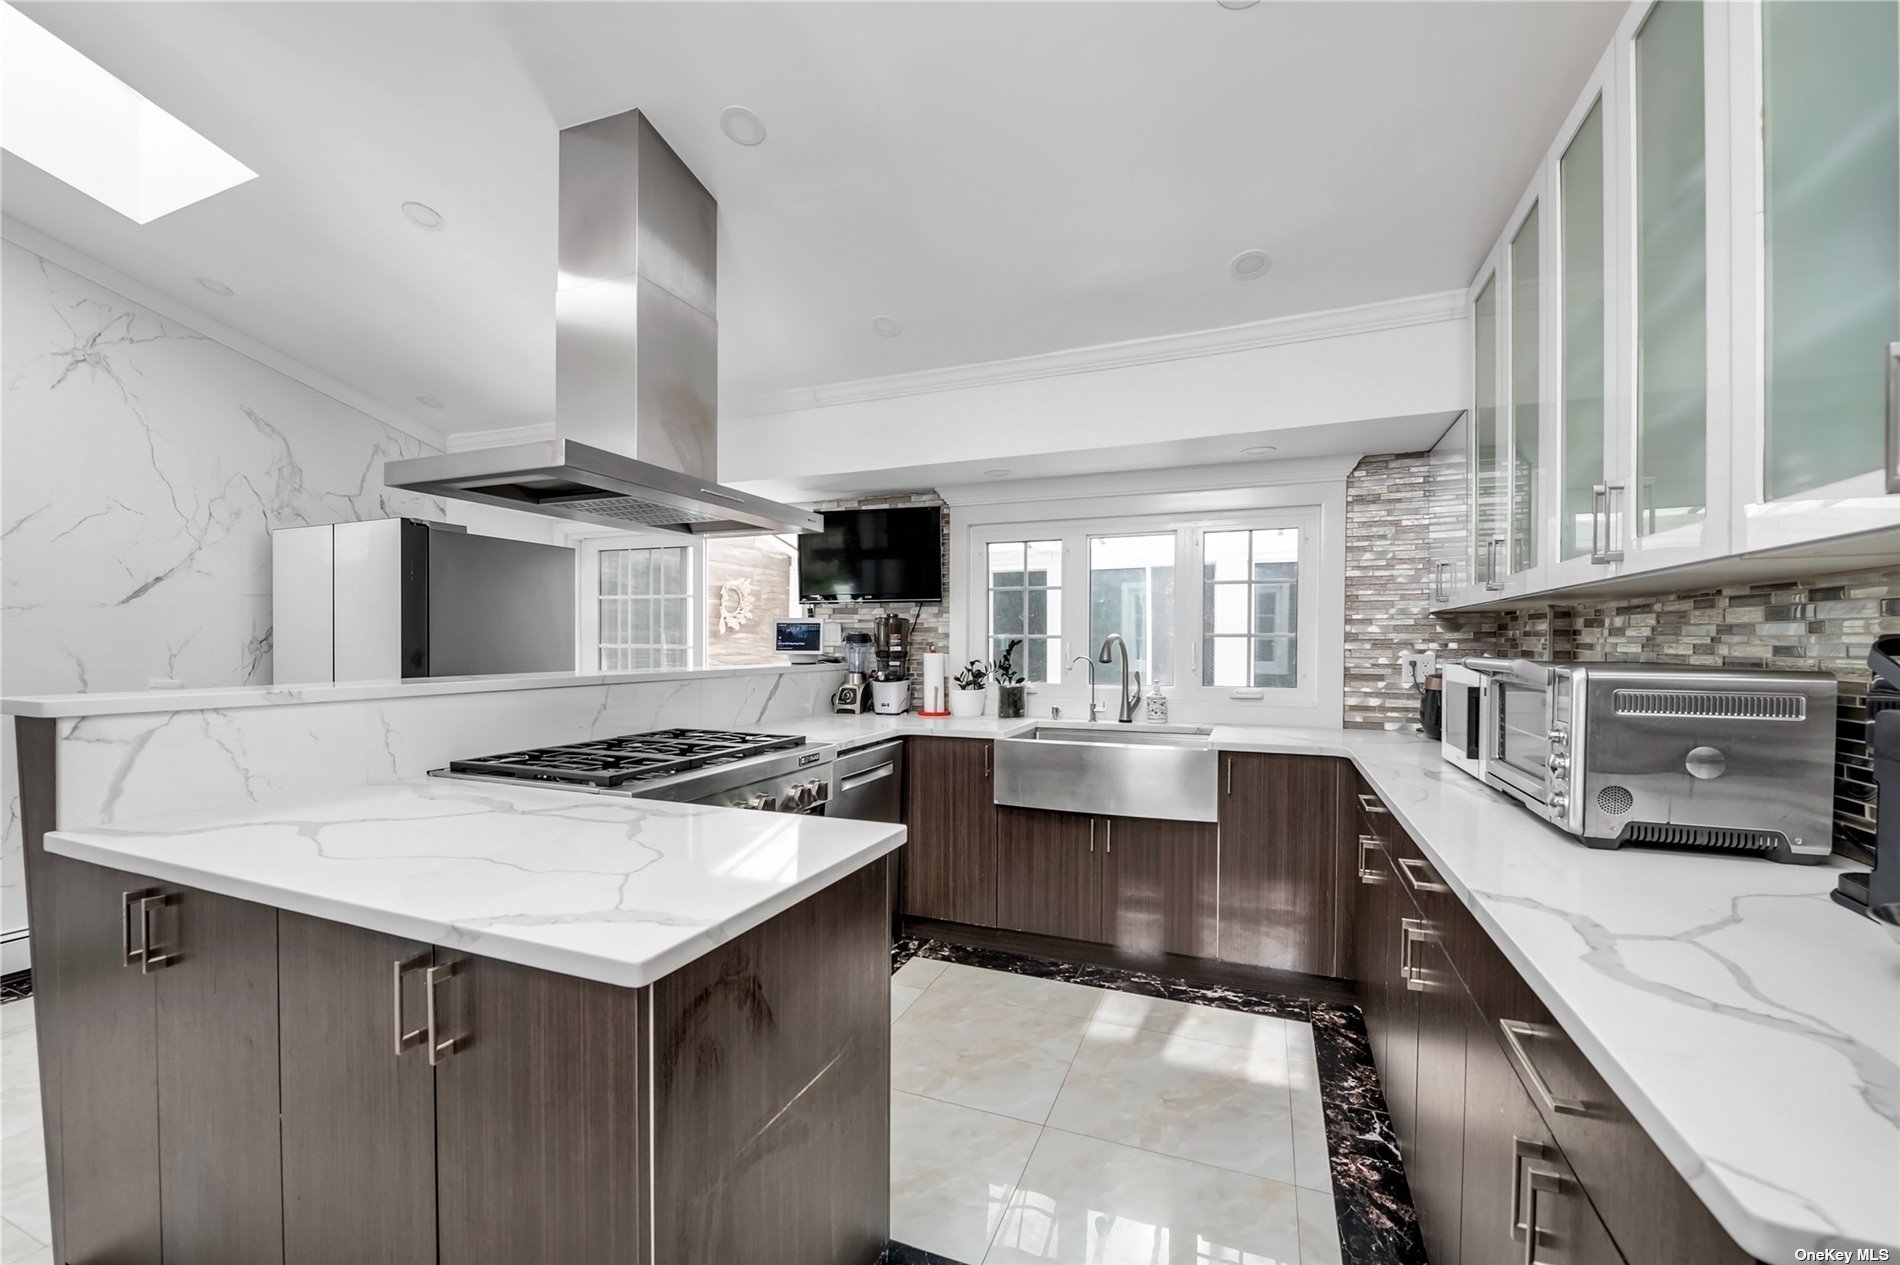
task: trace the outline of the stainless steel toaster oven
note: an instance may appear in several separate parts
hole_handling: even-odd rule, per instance
[[[1634,664],[1467,660],[1485,678],[1483,779],[1594,848],[1646,844],[1758,854],[1780,861],[1815,862],[1831,852],[1837,682],[1828,674]]]

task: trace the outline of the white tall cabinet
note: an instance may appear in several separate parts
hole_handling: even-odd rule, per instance
[[[1856,0],[1642,0],[1632,5],[1471,287],[1474,374],[1469,442],[1471,549],[1444,609],[1736,560],[1766,550],[1799,547],[1803,557],[1855,566],[1894,545],[1867,532],[1900,533],[1900,419],[1892,416],[1900,327],[1900,5]]]

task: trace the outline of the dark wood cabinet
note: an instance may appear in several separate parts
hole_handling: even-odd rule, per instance
[[[1116,946],[1142,953],[1169,953],[1213,958],[1218,952],[1217,920],[1220,836],[1214,823],[1114,817],[1101,819],[1102,853],[1101,913],[1102,939]]]
[[[649,1185],[640,1161],[642,1057],[647,1047],[640,1014],[645,1000],[641,991],[438,949],[435,968],[438,1015],[437,1042],[454,1042],[435,1069],[436,1216],[442,1265],[505,1265],[525,1261],[632,1261],[641,1241],[643,1201],[626,1194]]]
[[[1334,913],[1340,860],[1338,816],[1340,761],[1331,757],[1223,752],[1221,759],[1218,957],[1225,961],[1321,975],[1339,975],[1346,971],[1336,943]]]
[[[997,927],[1087,941],[1103,941],[1103,883],[1101,821],[1093,816],[1004,806],[998,809]]]
[[[436,1193],[435,1076],[419,1037],[398,1045],[399,1035],[421,1030],[423,969],[434,961],[429,944],[283,911],[279,916],[278,947],[285,1265],[405,1265],[436,1260]]]
[[[138,900],[158,890],[142,877],[47,854],[39,858],[42,895],[51,907],[51,943],[36,944],[36,959],[49,957],[58,964],[58,1068],[65,1084],[76,1088],[63,1096],[61,1120],[64,1171],[86,1176],[64,1185],[64,1260],[112,1265],[158,1262],[161,1258],[160,1166],[156,1004],[153,978],[127,957],[138,936]]]
[[[1467,1013],[1472,1007],[1438,938],[1429,927],[1424,935],[1415,937],[1410,947],[1410,972],[1407,983],[1414,1001],[1416,1021],[1415,1087],[1411,1129],[1416,1153],[1433,1159],[1410,1174],[1416,1203],[1449,1209],[1459,1208],[1462,1195],[1466,1093]],[[1454,1214],[1421,1223],[1430,1260],[1454,1262],[1460,1260],[1460,1219]]]
[[[906,739],[906,822],[909,837],[903,850],[902,911],[907,915],[984,926],[997,925],[998,811],[993,798],[991,742],[984,740],[925,736]]]
[[[282,1259],[278,1123],[276,936],[275,910],[58,857],[41,857],[55,906],[53,957],[58,961],[60,1059],[67,1083],[87,1090],[63,1096],[61,1120],[63,1171],[86,1174],[86,1180],[65,1185],[63,1204],[66,1260],[143,1263],[165,1259],[246,1265]]]
[[[283,1259],[281,1170],[277,912],[274,908],[190,888],[162,885],[163,901],[147,921],[145,953],[166,963],[151,975],[156,994],[158,1115],[161,1144],[159,1166],[164,1260],[207,1265],[263,1265]]]

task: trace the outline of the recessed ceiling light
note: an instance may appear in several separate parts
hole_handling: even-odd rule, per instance
[[[1237,254],[1230,262],[1230,273],[1237,280],[1252,280],[1264,275],[1272,266],[1272,259],[1264,250],[1252,249]]]
[[[1260,0],[1217,0],[1221,7],[1231,10],[1242,10],[1250,8],[1257,4]]]
[[[197,284],[205,290],[221,297],[232,297],[235,293],[233,289],[224,283],[213,278],[201,276],[196,279]]]
[[[0,145],[48,174],[140,225],[254,179],[256,174],[212,142],[8,4],[0,12]]]
[[[733,142],[746,146],[758,146],[766,137],[766,126],[757,114],[743,106],[729,106],[721,114],[719,120],[721,128]]]
[[[430,409],[440,409],[444,407],[443,402],[434,397],[426,395],[416,395],[414,398],[416,402]]]
[[[999,478],[1008,476],[1011,472],[1009,469],[993,469],[984,472],[985,476],[991,478]]]
[[[894,338],[902,334],[902,327],[895,319],[887,315],[880,315],[873,318],[871,325],[873,332],[882,338]]]
[[[1261,455],[1277,451],[1276,446],[1270,445],[1257,445],[1244,448],[1241,450],[1244,455]]]
[[[435,230],[442,228],[445,222],[440,213],[425,204],[415,201],[406,201],[400,205],[402,212],[411,222],[424,229]]]

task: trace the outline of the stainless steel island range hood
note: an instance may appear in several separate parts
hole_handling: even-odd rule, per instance
[[[560,133],[559,278],[556,301],[556,419],[553,439],[389,462],[384,475],[389,486],[624,529],[647,528],[694,534],[819,531],[820,516],[717,484],[716,202],[638,110],[567,128]]]

